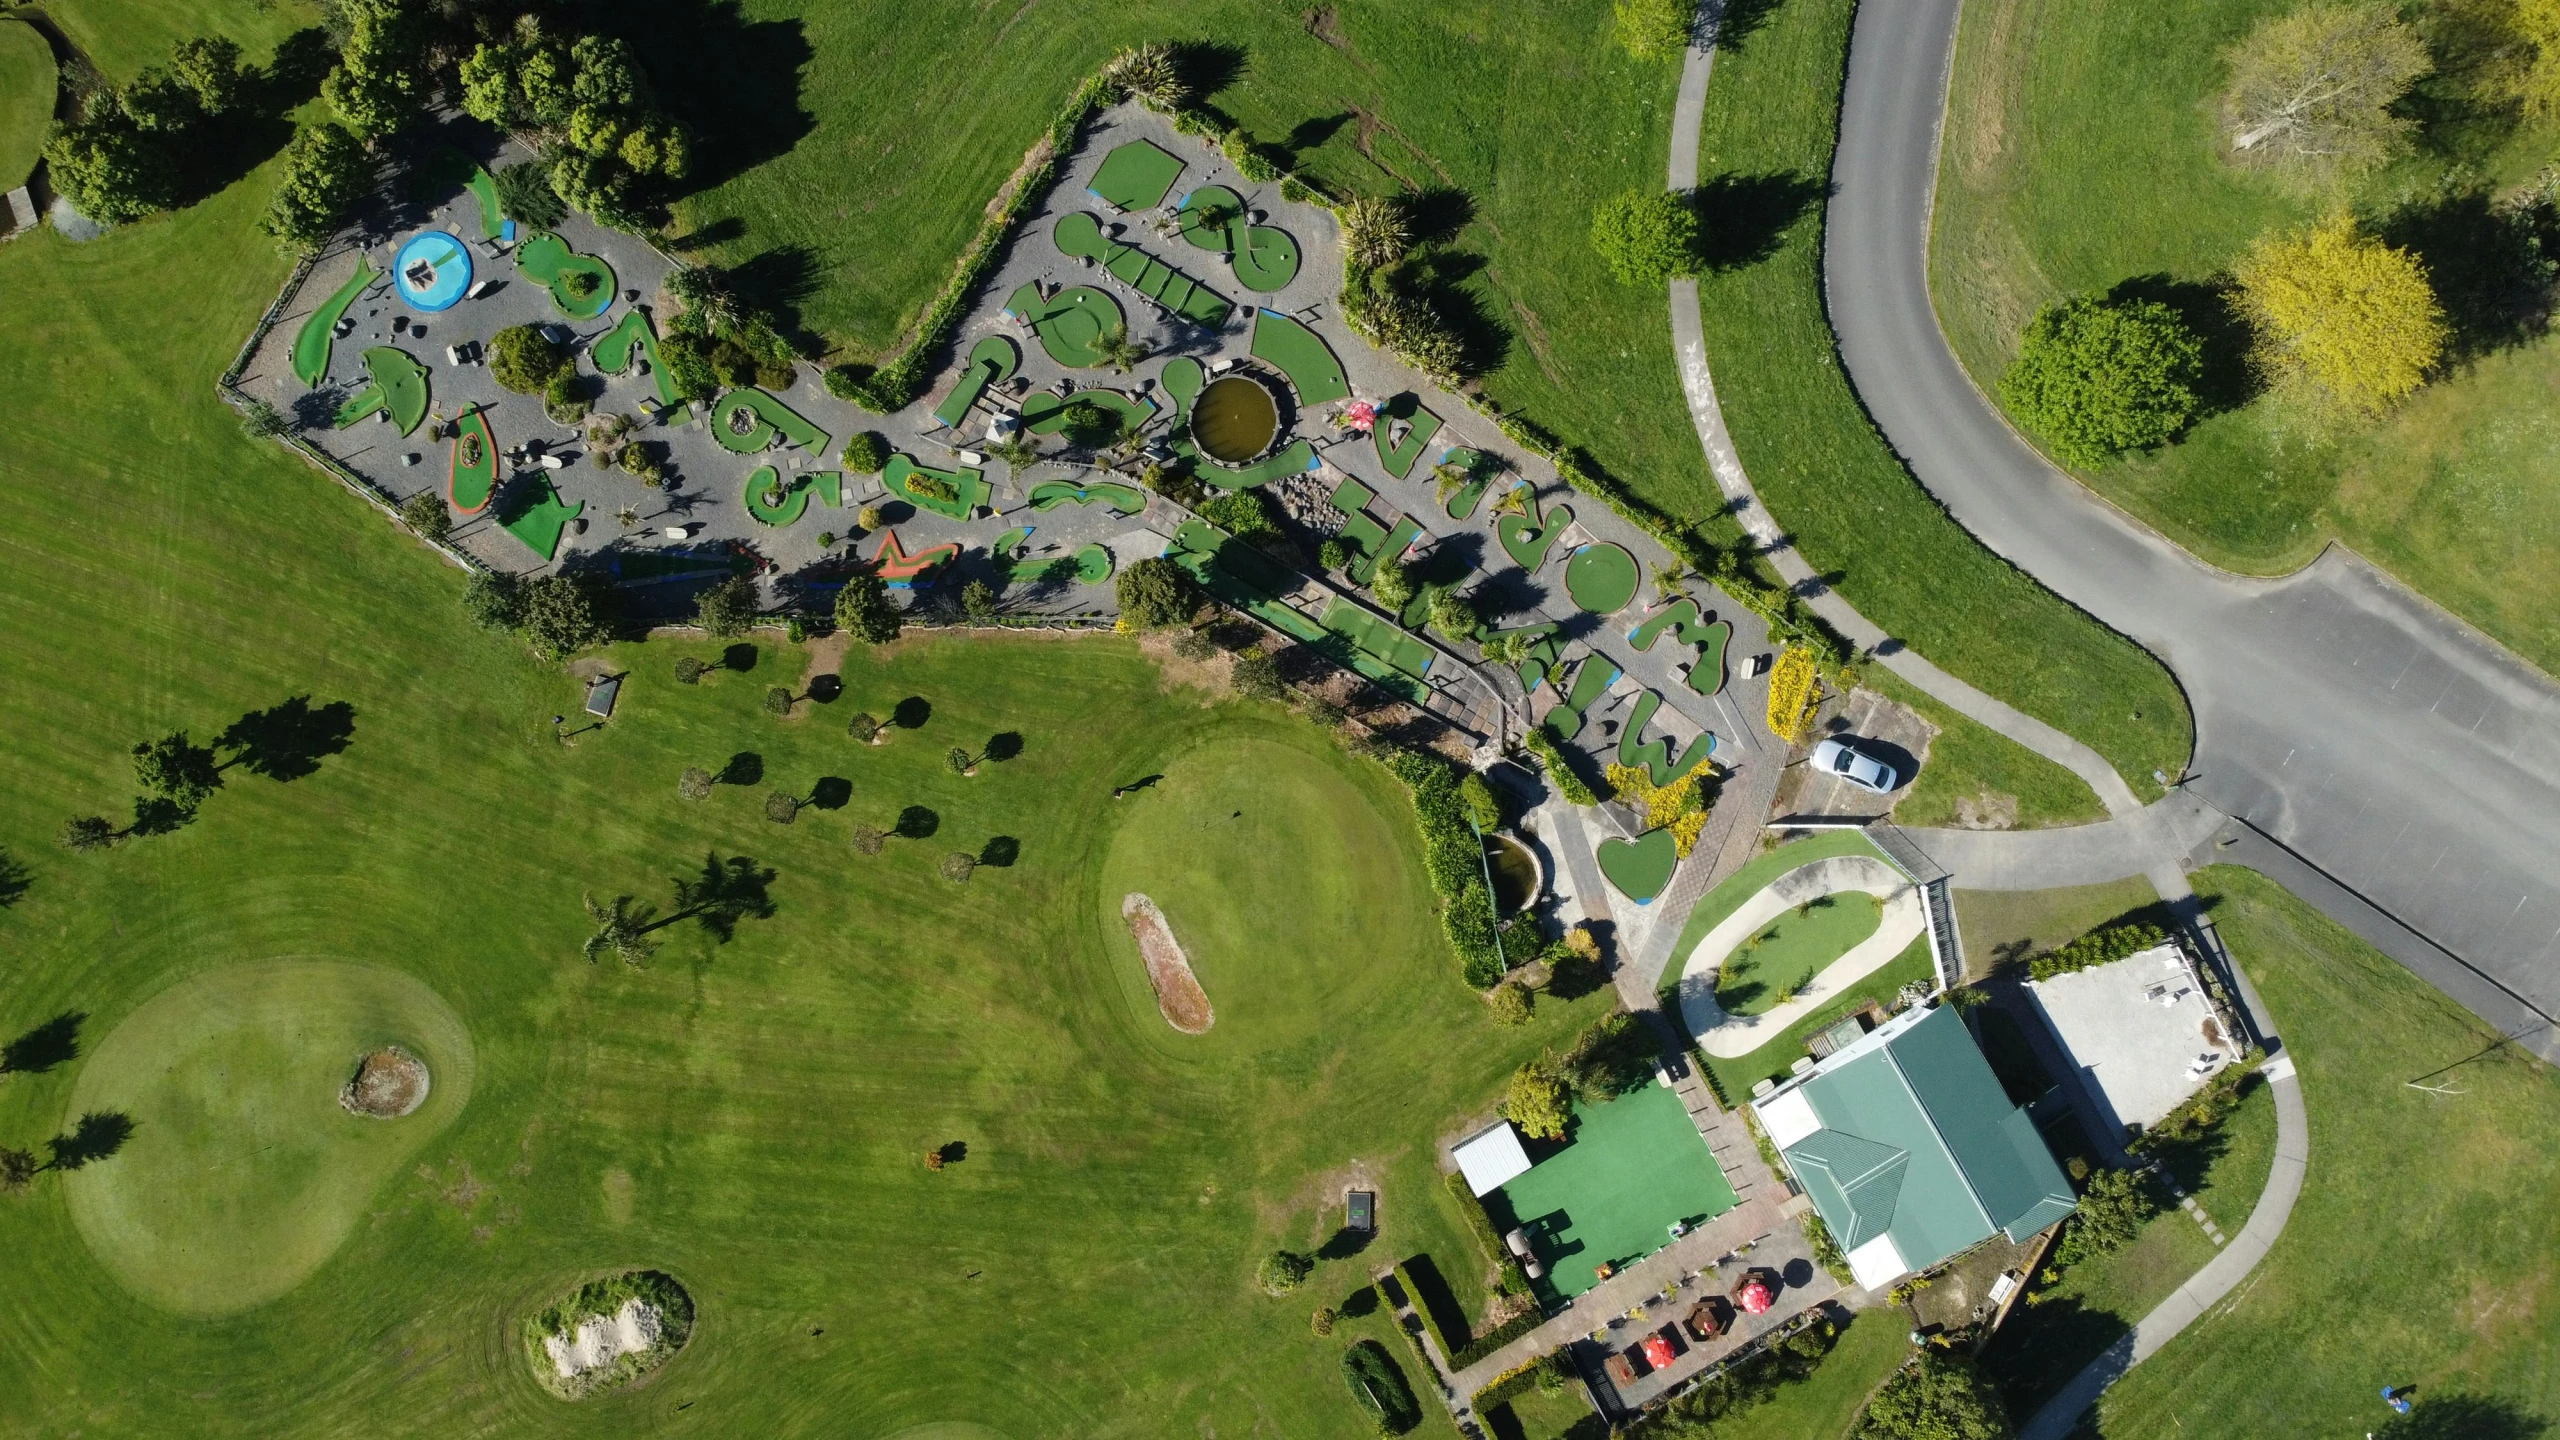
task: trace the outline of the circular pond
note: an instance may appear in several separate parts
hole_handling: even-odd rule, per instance
[[[471,284],[473,268],[469,253],[457,237],[442,231],[428,231],[413,237],[398,250],[393,269],[396,287],[403,301],[417,310],[428,312],[444,311],[458,302]]]
[[[1257,380],[1238,373],[1213,380],[1200,394],[1193,407],[1190,423],[1196,443],[1215,460],[1232,465],[1252,461],[1268,450],[1278,434],[1278,409],[1270,390]]]
[[[1534,901],[1542,888],[1542,870],[1536,855],[1517,839],[1507,835],[1495,834],[1484,837],[1486,856],[1491,875],[1497,908],[1506,915],[1525,909]]]

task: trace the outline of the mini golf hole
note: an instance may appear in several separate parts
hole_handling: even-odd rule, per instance
[[[395,1119],[414,1113],[425,1101],[432,1085],[429,1069],[421,1058],[395,1044],[369,1051],[358,1059],[354,1072],[339,1094],[339,1104],[350,1113],[378,1119]]]

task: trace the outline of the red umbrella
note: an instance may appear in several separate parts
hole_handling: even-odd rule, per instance
[[[1658,1333],[1647,1337],[1643,1343],[1643,1352],[1648,1363],[1656,1369],[1668,1367],[1675,1359],[1674,1351],[1669,1341]]]
[[[1736,1303],[1747,1313],[1757,1315],[1765,1312],[1771,1308],[1773,1297],[1764,1283],[1756,1277],[1745,1283],[1736,1293]]]

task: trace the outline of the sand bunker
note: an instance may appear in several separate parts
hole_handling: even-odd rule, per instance
[[[543,1343],[559,1377],[566,1381],[610,1365],[624,1355],[641,1354],[658,1346],[663,1335],[662,1317],[655,1308],[636,1298],[627,1300],[614,1315],[593,1317],[581,1322],[570,1336],[551,1335]]]
[[[414,1112],[426,1101],[431,1083],[428,1067],[420,1058],[397,1046],[386,1046],[361,1056],[355,1071],[340,1093],[339,1104],[350,1113],[384,1119],[404,1117]]]
[[[1179,1032],[1196,1035],[1208,1032],[1214,1022],[1212,1007],[1159,907],[1142,892],[1126,895],[1121,909],[1144,961],[1164,1019]]]

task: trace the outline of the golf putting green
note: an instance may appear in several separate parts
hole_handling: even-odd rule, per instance
[[[1280,229],[1261,225],[1245,225],[1240,222],[1232,230],[1241,232],[1241,237],[1230,242],[1229,257],[1231,270],[1238,282],[1248,289],[1260,293],[1277,292],[1295,278],[1301,263],[1300,251],[1293,238]]]
[[[591,319],[603,314],[615,300],[617,280],[612,268],[599,257],[578,253],[556,234],[545,231],[526,238],[516,250],[517,267],[528,279],[546,287],[557,310],[572,319]],[[574,275],[594,276],[596,287],[586,296],[575,295],[568,288]]]
[[[1011,339],[996,334],[980,338],[973,347],[960,379],[935,412],[935,416],[944,426],[956,429],[989,388],[1010,378],[1020,367],[1020,349]]]
[[[1025,400],[1019,410],[1025,427],[1034,433],[1057,433],[1069,428],[1079,407],[1089,407],[1114,417],[1124,435],[1133,434],[1155,418],[1157,408],[1152,401],[1105,389],[1081,389],[1065,398],[1045,392],[1035,393]]]
[[[475,408],[456,419],[449,479],[448,496],[455,509],[466,516],[484,511],[493,495],[501,464],[493,432],[484,412]]]
[[[480,239],[497,240],[503,235],[504,212],[492,176],[472,157],[454,146],[441,146],[431,155],[427,167],[427,178],[437,185],[459,185],[471,196],[478,212]]]
[[[1616,613],[1633,600],[1641,580],[1636,560],[1622,547],[1605,541],[1577,548],[1566,563],[1565,582],[1568,594],[1581,609],[1604,616]]]
[[[1205,369],[1197,359],[1185,356],[1168,360],[1160,373],[1159,383],[1173,403],[1172,425],[1177,432],[1185,430],[1190,407],[1205,386],[1206,378]]]
[[[891,494],[905,498],[922,507],[956,520],[968,520],[975,508],[986,503],[991,490],[981,470],[967,469],[944,471],[921,466],[905,454],[892,455],[882,476],[884,488]]]
[[[1181,232],[1185,240],[1196,248],[1226,254],[1230,246],[1233,225],[1245,214],[1243,197],[1224,185],[1207,185],[1191,192],[1184,200],[1178,212]]]
[[[1439,417],[1421,406],[1417,396],[1406,394],[1395,397],[1381,407],[1372,431],[1373,446],[1381,463],[1395,479],[1405,479],[1443,425]],[[1402,443],[1391,444],[1388,438],[1392,420],[1408,421],[1408,429]]]
[[[1542,568],[1556,540],[1574,517],[1569,506],[1559,504],[1540,514],[1534,493],[1523,496],[1527,515],[1503,514],[1496,522],[1497,538],[1504,551],[1513,561],[1532,573]]]
[[[325,302],[307,318],[298,332],[292,351],[292,364],[295,376],[308,386],[316,386],[327,376],[334,338],[334,329],[351,303],[380,277],[365,259],[359,258],[354,274]]]
[[[617,375],[629,373],[635,353],[645,357],[660,402],[667,407],[677,406],[680,399],[658,354],[657,338],[653,323],[644,311],[634,307],[614,329],[596,340],[591,347],[590,356],[599,371]]]
[[[1658,694],[1649,689],[1637,698],[1629,719],[1620,732],[1616,754],[1619,765],[1645,768],[1655,786],[1667,786],[1696,768],[1713,754],[1717,744],[1712,732],[1703,731],[1674,759],[1667,737],[1639,744],[1639,738],[1662,703]]]
[[[334,424],[342,429],[380,410],[387,410],[402,437],[410,435],[425,419],[432,396],[427,367],[404,351],[388,346],[368,348],[362,358],[373,384],[350,398],[339,410]]]
[[[775,466],[760,466],[748,476],[743,492],[744,505],[753,519],[770,526],[788,526],[802,517],[809,500],[810,488],[798,475],[783,483]],[[785,497],[779,506],[767,504],[764,493],[779,481]]]
[[[1686,678],[1688,687],[1700,694],[1712,696],[1722,690],[1726,677],[1726,654],[1733,627],[1723,619],[1700,624],[1701,609],[1693,598],[1684,596],[1663,607],[1631,631],[1628,638],[1638,651],[1649,651],[1666,629],[1680,642],[1695,647],[1697,655]]]
[[[1076,552],[1075,561],[1077,579],[1084,584],[1100,584],[1110,579],[1114,572],[1113,558],[1108,550],[1098,543],[1087,543]]]
[[[1089,287],[1070,287],[1042,300],[1035,284],[1025,284],[1010,296],[1004,307],[1007,313],[1029,319],[1047,355],[1056,363],[1073,368],[1096,368],[1104,363],[1098,347],[1105,336],[1126,331],[1125,315],[1117,301],[1103,291]]]
[[[1601,842],[1597,849],[1597,862],[1605,878],[1619,892],[1637,904],[1650,904],[1667,886],[1678,864],[1677,846],[1668,828],[1648,831],[1632,842],[1612,837]]]
[[[1559,743],[1572,741],[1584,726],[1586,713],[1608,690],[1621,672],[1604,656],[1593,652],[1580,662],[1562,704],[1548,712],[1542,723]]]
[[[753,454],[769,448],[777,435],[814,456],[824,456],[831,445],[831,436],[771,395],[754,387],[742,387],[724,393],[711,407],[713,437],[722,447],[736,453]],[[734,417],[742,409],[754,416],[752,424],[742,433],[733,426]]]
[[[1102,500],[1121,515],[1132,515],[1143,509],[1146,503],[1145,495],[1135,487],[1114,482],[1100,482],[1088,485],[1078,485],[1069,481],[1053,480],[1038,483],[1031,488],[1028,501],[1035,509],[1044,512],[1069,503],[1083,505]]]
[[[1277,367],[1287,377],[1302,407],[1313,407],[1348,398],[1352,390],[1339,361],[1320,336],[1300,322],[1271,310],[1257,310],[1250,354]]]
[[[561,539],[569,522],[583,513],[583,502],[564,502],[548,479],[535,477],[522,487],[523,507],[500,517],[500,525],[545,561],[556,558]]]
[[[1098,168],[1088,191],[1123,211],[1148,209],[1160,204],[1185,167],[1183,160],[1146,140],[1133,140],[1112,149]]]
[[[1300,438],[1259,462],[1243,467],[1228,467],[1201,455],[1196,458],[1195,471],[1199,478],[1211,484],[1230,489],[1252,488],[1289,475],[1302,473],[1316,468],[1318,460],[1312,444]]]
[[[291,1290],[322,1265],[374,1206],[375,1193],[467,1106],[476,1064],[471,1039],[458,1015],[428,987],[398,971],[313,959],[221,965],[161,991],[124,1017],[82,1064],[62,1123],[92,1112],[121,1113],[133,1122],[132,1136],[116,1154],[60,1176],[65,1205],[90,1251],[128,1291],[185,1316],[216,1315],[252,1307]],[[394,1043],[426,1062],[432,1083],[420,1109],[394,1120],[351,1114],[337,1102],[360,1054]]]

